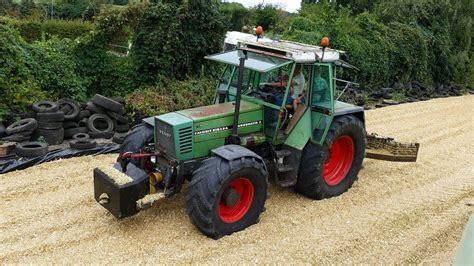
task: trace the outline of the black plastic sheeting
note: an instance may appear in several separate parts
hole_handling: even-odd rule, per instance
[[[97,145],[97,147],[85,150],[80,150],[71,148],[56,150],[51,151],[46,154],[42,156],[32,158],[12,157],[0,159],[0,175],[11,171],[25,169],[32,166],[59,159],[63,158],[67,158],[83,156],[90,155],[97,155],[118,152],[119,144],[111,143]]]

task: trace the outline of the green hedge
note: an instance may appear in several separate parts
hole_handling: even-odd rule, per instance
[[[300,42],[318,45],[323,36],[329,36],[331,41],[330,47],[346,51],[350,63],[360,68],[360,72],[354,73],[343,72],[344,78],[355,80],[370,88],[378,88],[390,85],[394,82],[405,82],[416,80],[432,84],[446,84],[454,81],[471,87],[473,78],[472,55],[469,51],[470,38],[468,32],[471,28],[471,24],[467,23],[465,27],[458,26],[447,13],[455,13],[457,7],[460,13],[461,7],[450,6],[448,2],[434,4],[428,1],[420,1],[416,3],[416,9],[410,9],[400,0],[395,0],[388,8],[385,3],[380,4],[380,8],[384,7],[383,11],[390,10],[387,14],[392,16],[386,18],[381,11],[372,13],[364,12],[353,16],[351,9],[325,2],[317,4],[307,4],[303,6],[299,16],[294,16],[291,20],[289,30],[285,32],[283,38]],[[456,29],[467,32],[461,36],[453,33]]]
[[[74,39],[78,37],[83,36],[95,29],[94,25],[92,23],[80,20],[47,20],[43,21],[35,20],[21,20],[4,17],[0,17],[0,23],[9,25],[19,31],[21,37],[28,42],[31,42],[41,40],[43,35],[47,40],[53,37]]]

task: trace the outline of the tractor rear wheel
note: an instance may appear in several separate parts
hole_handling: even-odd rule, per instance
[[[250,157],[245,157],[230,161],[214,156],[205,160],[199,169],[195,171],[189,187],[187,198],[187,211],[191,220],[201,232],[210,237],[216,239],[244,229],[258,222],[259,215],[263,210],[267,195],[267,182],[266,178],[267,174],[263,165]]]
[[[346,116],[336,117],[333,121],[327,135],[325,142],[321,147],[309,141],[303,151],[295,190],[299,193],[310,198],[317,199],[328,198],[342,194],[352,186],[356,179],[364,158],[365,152],[366,133],[364,126],[360,120],[354,116],[348,115]]]

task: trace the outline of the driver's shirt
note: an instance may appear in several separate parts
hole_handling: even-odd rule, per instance
[[[294,80],[296,84],[293,87],[293,96],[292,94],[293,99],[295,99],[302,95],[304,90],[305,80],[304,75],[301,73],[293,77],[293,81]]]

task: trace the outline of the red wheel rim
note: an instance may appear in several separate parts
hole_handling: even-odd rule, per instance
[[[221,220],[227,223],[233,223],[239,221],[247,213],[251,206],[253,201],[254,195],[254,187],[251,181],[246,177],[241,177],[232,181],[224,190],[232,189],[232,191],[238,193],[238,198],[235,204],[231,206],[227,205],[223,194],[220,200],[218,210],[219,216]]]
[[[328,185],[333,186],[337,185],[342,182],[348,173],[352,165],[355,150],[353,141],[351,137],[346,135],[343,135],[334,141],[330,149],[330,154],[324,165],[324,180]]]

